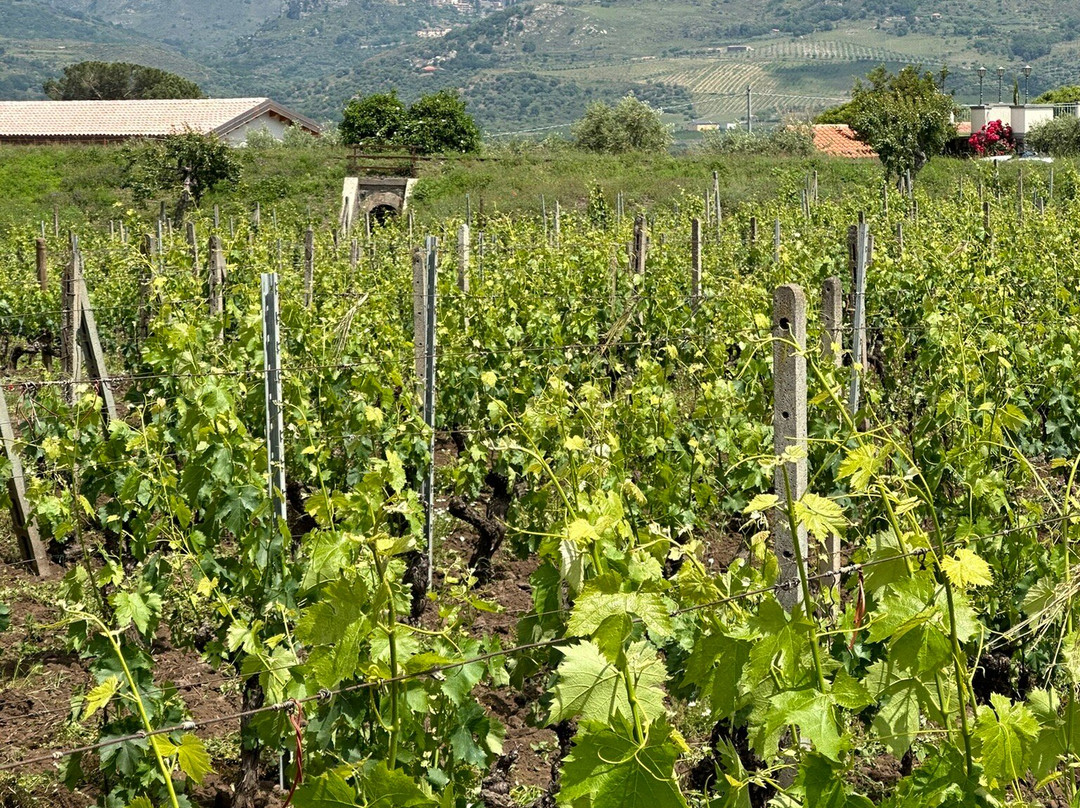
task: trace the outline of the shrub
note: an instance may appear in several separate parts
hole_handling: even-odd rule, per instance
[[[804,124],[777,127],[763,132],[751,133],[741,129],[706,133],[702,145],[702,150],[707,153],[736,154],[775,156],[809,156],[814,152],[812,129]]]
[[[584,116],[573,125],[572,132],[576,144],[581,148],[598,153],[661,152],[667,149],[672,139],[668,128],[662,121],[658,110],[628,94],[614,107],[602,102],[591,104],[587,109]]]
[[[1035,151],[1046,154],[1063,157],[1080,156],[1080,119],[1072,116],[1061,116],[1034,127],[1027,133],[1025,140],[1026,146]]]
[[[1001,120],[989,121],[979,132],[972,134],[968,141],[970,147],[980,156],[992,156],[1008,154],[1015,151],[1016,145],[1011,125],[1004,124]]]

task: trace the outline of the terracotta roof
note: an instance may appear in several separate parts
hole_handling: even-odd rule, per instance
[[[291,112],[268,98],[229,98],[225,99],[186,99],[112,101],[0,101],[0,138],[92,138],[159,137],[188,130],[223,135],[266,112],[278,115],[316,133],[320,129],[313,121]]]
[[[959,122],[955,124],[957,136],[969,137],[972,133],[972,123],[969,121],[965,122]]]
[[[878,156],[875,151],[868,145],[858,140],[851,128],[845,124],[815,124],[813,128],[813,135],[814,145],[817,150],[832,156],[851,158],[873,158]]]

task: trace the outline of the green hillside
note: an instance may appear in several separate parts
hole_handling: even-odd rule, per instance
[[[936,70],[948,65],[947,87],[962,101],[978,100],[977,66],[991,67],[984,84],[984,99],[997,98],[996,65],[1007,67],[1002,90],[1007,98],[1024,62],[1031,63],[1030,95],[1074,79],[1080,68],[1080,0],[1012,5],[999,0],[977,5],[955,0],[851,0],[823,3],[812,0],[528,0],[497,11],[489,0],[465,8],[417,0],[250,0],[230,4],[201,0],[11,0],[0,11],[0,33],[0,95],[20,98],[36,92],[42,81],[76,58],[124,59],[157,65],[195,79],[211,94],[269,94],[314,117],[332,120],[352,95],[396,87],[406,100],[443,86],[460,89],[488,133],[547,130],[574,120],[593,99],[613,100],[631,91],[668,110],[675,121],[701,117],[729,123],[745,118],[746,86],[752,87],[754,120],[764,123],[815,112],[848,94],[853,82],[875,66],[918,62]]]

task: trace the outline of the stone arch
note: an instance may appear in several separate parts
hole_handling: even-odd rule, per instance
[[[376,210],[382,209],[384,217],[386,209],[392,211],[394,215],[398,215],[402,212],[403,201],[402,196],[392,191],[380,191],[366,195],[360,200],[361,204],[361,209],[366,213],[370,213],[374,215]]]

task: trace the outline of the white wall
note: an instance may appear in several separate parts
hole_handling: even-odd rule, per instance
[[[278,118],[271,116],[268,111],[262,115],[248,122],[242,126],[224,135],[223,139],[231,145],[238,146],[245,145],[249,132],[257,132],[264,129],[277,140],[282,140],[289,125]]]

